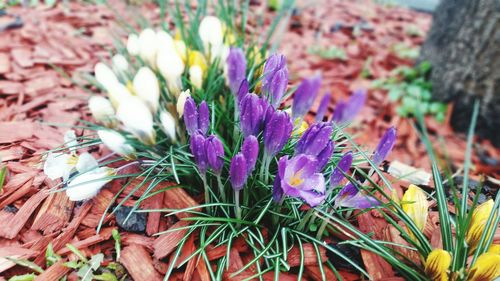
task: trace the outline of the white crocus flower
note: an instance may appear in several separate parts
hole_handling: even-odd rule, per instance
[[[115,170],[111,168],[107,167],[101,167],[92,171],[78,175],[68,183],[66,191],[67,195],[71,201],[79,201],[91,199],[92,197],[96,196],[99,191],[104,185],[112,180],[111,176],[115,175]]]
[[[174,40],[170,34],[163,30],[158,30],[156,33],[156,44],[157,52],[164,51],[174,51],[176,50],[174,42]]]
[[[70,152],[74,153],[78,145],[78,143],[76,135],[74,130],[68,130],[64,135],[64,141],[65,145],[70,151]]]
[[[139,41],[139,36],[135,34],[131,34],[128,36],[127,45],[127,50],[130,55],[135,56],[139,55],[140,48]]]
[[[133,96],[132,95],[132,94],[126,86],[119,82],[115,82],[117,83],[112,84],[108,90],[108,95],[112,104],[115,108],[118,108],[121,101],[125,100]]]
[[[133,82],[133,86],[136,93],[148,106],[153,113],[156,113],[159,104],[160,92],[159,83],[157,78],[154,72],[150,68],[146,67],[141,67],[138,71],[134,78]]]
[[[113,70],[117,73],[122,73],[122,74],[127,72],[129,65],[127,60],[124,56],[120,54],[117,54],[112,57]]]
[[[217,48],[223,44],[223,33],[222,24],[218,18],[213,16],[206,16],[201,22],[199,28],[199,34],[202,41],[204,45],[205,51],[212,51],[212,48],[216,47]]]
[[[183,60],[176,51],[170,51],[163,49],[158,52],[157,61],[157,65],[160,72],[167,82],[167,86],[170,92],[177,96],[182,89],[181,75],[183,74],[185,66]]]
[[[44,166],[44,172],[50,179],[54,180],[62,177],[64,182],[67,181],[72,172],[76,170],[80,173],[86,172],[94,169],[98,167],[97,161],[88,153],[82,153],[80,156],[60,153],[49,153],[45,161]]]
[[[189,68],[189,75],[191,83],[197,88],[200,89],[202,88],[203,80],[203,71],[200,66],[194,65]]]
[[[184,113],[184,106],[186,101],[188,97],[191,97],[190,92],[189,88],[188,90],[182,91],[177,100],[176,109],[180,119],[182,117]]]
[[[139,36],[139,54],[142,60],[146,63],[153,68],[156,68],[157,43],[156,33],[152,29],[148,28],[142,31]]]
[[[107,127],[113,128],[116,127],[115,112],[114,108],[109,100],[101,96],[92,96],[89,100],[88,106],[95,120],[103,124]]]
[[[112,151],[125,158],[129,160],[135,159],[135,149],[129,144],[127,144],[126,138],[117,132],[109,130],[98,130],[97,132],[99,137],[106,147],[107,147]]]
[[[160,120],[162,128],[168,137],[174,142],[176,141],[176,122],[174,117],[167,111],[162,111],[160,114]]]
[[[126,130],[134,135],[142,142],[149,145],[155,144],[155,140],[156,136],[153,126],[153,116],[147,105],[139,98],[135,96],[132,96],[120,102],[117,112],[117,117],[123,124]]]
[[[66,181],[69,177],[76,164],[78,160],[78,157],[74,155],[59,153],[53,153],[49,152],[45,160],[43,169],[45,174],[52,180],[58,179],[59,178],[63,178],[63,181]]]
[[[94,69],[95,77],[98,82],[108,91],[111,86],[112,85],[119,82],[115,74],[110,67],[109,67],[105,64],[101,62],[99,62],[95,65]]]

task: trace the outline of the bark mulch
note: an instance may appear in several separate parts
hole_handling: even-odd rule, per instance
[[[61,73],[59,69],[70,75],[76,82],[86,84],[78,74],[91,72],[95,63],[102,58],[107,58],[112,41],[109,30],[116,31],[115,14],[105,6],[72,3],[48,9],[41,7],[31,9],[9,8],[9,13],[21,16],[25,24],[20,28],[0,32],[0,160],[9,172],[0,193],[0,280],[5,280],[14,275],[26,273],[27,269],[10,262],[6,257],[33,260],[46,270],[36,280],[55,280],[69,273],[69,281],[78,279],[62,262],[78,258],[66,247],[69,242],[88,256],[101,252],[106,254],[108,264],[115,245],[111,235],[113,229],[119,229],[122,239],[122,249],[120,261],[134,280],[161,280],[171,262],[170,258],[183,233],[179,231],[153,236],[158,232],[186,225],[186,221],[179,221],[187,214],[179,214],[174,218],[155,213],[147,214],[145,226],[137,232],[126,231],[117,222],[117,215],[106,215],[100,233],[95,229],[112,198],[124,183],[116,180],[107,186],[92,200],[82,203],[70,202],[64,192],[49,193],[58,183],[48,179],[41,170],[41,155],[47,150],[60,146],[67,128],[53,125],[77,125],[80,119],[90,119],[85,103],[89,95]],[[391,70],[402,65],[412,65],[412,61],[398,57],[393,50],[394,44],[403,42],[412,47],[421,45],[423,36],[412,36],[407,31],[408,26],[414,26],[425,33],[430,26],[431,16],[400,8],[388,8],[364,1],[325,1],[301,1],[290,22],[288,32],[284,35],[281,50],[288,57],[290,70],[295,81],[318,70],[323,71],[324,83],[323,89],[331,93],[332,105],[329,109],[330,115],[336,101],[347,98],[351,90],[360,87],[369,87],[372,80],[389,75]],[[408,120],[398,117],[386,94],[379,90],[370,90],[368,101],[353,130],[359,143],[372,150],[385,129],[392,125],[398,127],[398,143],[390,158],[430,171],[430,165],[423,146]],[[456,170],[462,166],[466,142],[464,136],[454,134],[447,123],[439,124],[429,118],[427,122],[440,155],[447,155]],[[499,175],[498,161],[500,152],[487,142],[477,140],[473,155],[473,179],[479,180],[479,174],[487,174],[495,192],[499,184],[492,184]],[[197,205],[197,198],[191,198],[183,189],[175,188],[154,196],[141,203],[142,208],[183,208]],[[358,217],[360,230],[374,232],[377,238],[401,242],[397,232],[374,213],[366,213]],[[361,251],[362,260],[369,273],[377,280],[400,280],[387,263],[375,255]],[[210,280],[204,261],[193,259],[173,275],[172,280]],[[231,265],[225,278],[229,280],[232,273],[254,258],[243,240],[237,240],[231,248]],[[316,254],[311,245],[304,245],[306,270],[304,275],[311,280],[321,280],[321,273],[317,265]],[[311,46],[333,46],[345,49],[346,59],[325,59],[307,52]],[[440,245],[437,216],[432,212],[426,231],[434,246]],[[64,260],[45,268],[45,252],[49,243]],[[187,242],[175,267],[196,248],[196,237],[192,236]],[[210,247],[207,259],[214,260],[226,255],[226,246]],[[141,8],[147,18],[158,19],[158,8],[146,5]],[[124,202],[124,206],[133,206],[141,192],[140,189]],[[347,280],[357,280],[360,276],[341,269],[340,274]],[[300,263],[298,256],[290,252],[288,262],[293,268]],[[107,153],[104,147],[89,149],[97,157]],[[244,278],[255,274],[255,268],[251,267],[237,277]],[[296,280],[296,275],[283,273],[279,276],[284,280]],[[399,182],[393,185],[402,194],[407,183]],[[257,13],[262,13],[265,9],[262,3],[251,8]],[[122,3],[112,3],[117,11],[126,11]],[[134,187],[133,182],[118,200],[131,193]],[[327,280],[336,280],[332,271],[326,270]],[[263,279],[271,280],[274,274],[266,274]],[[500,242],[500,230],[494,240]],[[273,15],[266,13],[267,22]],[[322,260],[326,260],[326,253],[322,252]],[[77,130],[78,135],[89,133]]]

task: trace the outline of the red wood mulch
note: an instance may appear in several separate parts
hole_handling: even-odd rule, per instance
[[[50,64],[60,67],[77,81],[82,82],[76,73],[91,72],[96,61],[109,55],[106,49],[112,42],[107,30],[115,30],[115,15],[105,7],[72,3],[65,7],[28,9],[10,8],[9,13],[21,15],[24,22],[23,28],[0,32],[0,160],[9,169],[6,183],[0,193],[0,280],[27,271],[4,258],[8,256],[33,260],[40,265],[45,265],[44,255],[47,245],[52,242],[54,250],[68,261],[76,258],[64,245],[71,243],[87,255],[103,252],[109,254],[113,249],[111,230],[117,228],[114,216],[106,217],[103,230],[98,234],[95,229],[102,214],[120,185],[119,181],[103,189],[97,197],[80,205],[69,201],[64,193],[47,193],[57,183],[46,178],[40,169],[42,152],[61,145],[66,128],[54,127],[39,122],[75,125],[79,119],[89,119],[85,106],[88,94],[59,74]],[[288,56],[290,71],[296,79],[322,69],[325,89],[332,93],[332,112],[334,101],[346,98],[351,90],[361,86],[368,87],[371,80],[387,76],[393,68],[403,65],[412,65],[411,61],[398,58],[390,49],[395,43],[404,42],[410,46],[421,45],[423,37],[411,37],[404,30],[410,24],[424,31],[428,30],[431,18],[427,15],[399,8],[386,8],[362,1],[356,2],[323,0],[315,4],[300,4],[299,14],[292,18],[292,29],[284,35],[281,51]],[[123,247],[121,262],[135,280],[161,280],[170,262],[168,257],[182,236],[178,231],[156,237],[151,234],[185,223],[175,223],[159,214],[149,214],[146,233],[142,235],[121,231]],[[408,121],[397,116],[385,93],[371,90],[368,102],[354,131],[358,133],[357,140],[368,148],[374,148],[383,131],[391,125],[398,127],[398,144],[389,158],[429,170],[429,161],[424,149]],[[465,148],[464,137],[453,133],[447,124],[442,125],[428,119],[430,130],[443,138],[450,158],[458,168],[462,165]],[[196,201],[179,189],[173,189],[146,200],[142,206],[150,208],[176,208],[195,205]],[[364,231],[373,231],[382,238],[397,241],[400,236],[377,216],[369,213],[359,217],[360,228]],[[395,277],[388,264],[373,254],[363,252],[362,257],[368,272],[378,279],[388,280]],[[348,57],[347,61],[323,59],[307,53],[309,46],[329,46],[333,44],[344,49]],[[193,259],[185,269],[176,273],[174,278],[188,280],[210,280],[204,263]],[[252,259],[245,244],[236,242],[232,249],[230,273]],[[68,269],[59,262],[48,268],[37,280],[54,280],[68,273]],[[474,154],[474,179],[483,172],[498,179],[498,167],[487,166]],[[321,280],[315,253],[306,259],[306,277],[312,280]],[[427,233],[436,246],[440,242],[435,232],[437,221],[434,213],[429,221]],[[477,142],[492,158],[499,159],[500,153],[485,141]],[[217,259],[227,252],[223,246],[209,250],[208,259]],[[147,18],[158,19],[158,9],[146,5],[143,10]],[[369,79],[359,78],[367,58],[371,58]],[[368,23],[370,30],[364,30],[356,37],[353,32],[362,19]],[[195,246],[194,238],[188,240],[181,257],[187,257]],[[359,276],[342,270],[342,275],[348,280],[356,280]],[[251,276],[255,269],[251,267],[240,276]],[[281,274],[283,280],[296,279],[292,274]],[[264,6],[252,6],[254,13],[261,13]],[[332,34],[331,27],[340,23],[343,27]],[[114,3],[115,10],[124,11],[123,4]],[[336,279],[331,271],[326,271],[328,281]],[[290,265],[296,266],[298,261],[290,254]],[[91,152],[99,155],[105,153],[101,147]],[[135,194],[125,205],[132,205],[137,198]],[[500,241],[500,232],[497,232],[496,241]],[[77,277],[72,272],[70,281]],[[272,279],[272,273],[264,278]],[[305,245],[306,252],[312,249]]]

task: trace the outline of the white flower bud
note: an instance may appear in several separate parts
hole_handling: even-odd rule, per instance
[[[204,45],[206,51],[211,50],[209,46],[219,46],[223,44],[223,33],[222,24],[218,18],[213,16],[206,16],[201,22],[199,28],[199,34]]]
[[[108,95],[112,104],[115,108],[118,108],[120,102],[128,98],[132,97],[132,95],[126,86],[118,82],[117,83],[111,84],[109,89],[108,90]]]
[[[77,175],[74,179],[69,182],[67,186],[66,193],[71,201],[80,201],[90,199],[96,195],[103,186],[107,183],[113,179],[109,177],[115,174],[115,170],[111,168],[107,167],[102,167],[93,171]]]
[[[92,96],[89,100],[88,106],[95,120],[103,124],[107,127],[111,128],[116,126],[115,111],[110,101],[102,96]]]
[[[156,67],[157,43],[157,39],[156,34],[152,29],[148,28],[140,32],[139,39],[139,54],[142,60],[146,63],[153,68],[157,68]]]
[[[135,34],[131,34],[128,36],[127,45],[127,49],[128,53],[132,56],[135,56],[139,55],[140,48],[139,41],[139,36]]]
[[[159,104],[160,92],[159,83],[157,78],[154,72],[150,68],[146,67],[141,67],[138,71],[134,78],[133,83],[134,89],[136,93],[148,106],[152,112],[152,114],[156,112]]]
[[[191,83],[197,88],[200,89],[202,88],[203,80],[203,71],[200,66],[194,65],[189,68],[189,75]]]
[[[184,106],[186,101],[188,97],[191,97],[189,88],[188,90],[182,91],[178,97],[176,107],[179,118],[183,118],[182,117],[184,113]]]
[[[128,69],[129,65],[127,60],[124,56],[120,54],[117,54],[112,57],[113,70],[117,73],[125,73]]]
[[[162,128],[169,138],[174,142],[175,142],[176,138],[176,123],[174,117],[167,111],[162,111],[160,114],[160,120]]]
[[[123,157],[128,160],[135,159],[135,149],[131,145],[127,143],[126,139],[119,133],[115,131],[109,130],[98,130],[97,132],[99,137],[106,147],[107,147],[112,151]]]
[[[95,77],[99,84],[101,84],[105,89],[109,91],[110,86],[116,83],[118,83],[118,80],[114,72],[105,64],[101,62],[99,62],[95,65],[94,69]]]
[[[139,97],[132,96],[120,102],[117,112],[117,117],[123,124],[126,130],[134,135],[142,142],[146,144],[151,145],[155,144],[156,134],[153,127],[153,116],[151,112],[147,106]]]
[[[58,153],[53,153],[49,152],[45,161],[43,169],[45,174],[52,180],[54,180],[62,177],[64,181],[68,179],[71,172],[73,168],[76,163],[75,157],[68,154]]]
[[[157,40],[156,44],[157,52],[166,51],[170,52],[176,50],[175,48],[174,41],[171,35],[166,32],[167,31],[162,30],[158,30],[156,34],[156,40]]]
[[[157,61],[157,65],[160,72],[167,82],[167,86],[170,92],[177,96],[182,88],[181,75],[183,74],[185,66],[181,58],[176,51],[170,51],[162,50],[158,52]]]
[[[86,152],[78,156],[78,160],[75,166],[76,170],[80,173],[85,173],[94,170],[98,168],[98,163],[96,159],[88,153]]]

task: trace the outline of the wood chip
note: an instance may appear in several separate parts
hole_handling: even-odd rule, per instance
[[[54,280],[58,280],[66,275],[71,269],[68,267],[64,265],[64,261],[60,260],[48,268],[41,274],[36,277],[35,280],[36,281]]]
[[[142,247],[138,245],[133,244],[122,249],[120,262],[124,265],[128,272],[135,281],[157,281],[163,280],[162,276],[155,270],[152,259],[149,253]]]
[[[187,221],[180,221],[172,225],[169,230],[173,230],[161,235],[156,239],[153,246],[154,248],[154,256],[159,259],[163,258],[167,256],[177,247],[179,243],[184,237],[188,230],[186,227],[191,223]]]
[[[33,136],[34,126],[32,122],[26,121],[16,121],[14,122],[0,122],[0,144],[5,143],[10,143],[18,141],[24,140]]]

